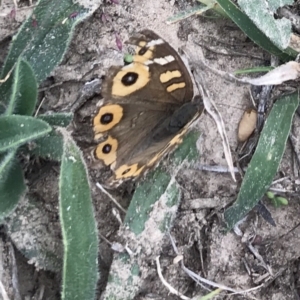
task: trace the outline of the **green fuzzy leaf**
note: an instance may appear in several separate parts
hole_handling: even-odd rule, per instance
[[[284,61],[289,61],[295,58],[297,55],[296,51],[289,48],[285,49],[284,51],[280,49],[270,41],[264,33],[259,29],[256,26],[247,15],[240,10],[232,1],[228,0],[215,0],[227,14],[231,19],[246,35],[258,45],[270,53],[278,57]]]
[[[49,125],[54,126],[63,127],[67,127],[71,122],[73,118],[73,113],[52,113],[54,114],[40,115],[39,114],[38,118],[48,123]]]
[[[64,253],[62,293],[62,299],[66,300],[83,299],[89,300],[95,299],[96,289],[96,285],[98,278],[98,265],[97,261],[98,255],[98,247],[97,230],[92,203],[87,171],[84,161],[79,149],[66,133],[64,133],[65,138],[64,151],[61,165],[61,169],[59,183],[59,208],[63,239],[64,249]]]
[[[53,130],[46,135],[42,137],[35,140],[30,146],[30,152],[35,155],[47,159],[53,160],[60,161],[63,153],[63,138],[60,133],[53,129]],[[63,127],[67,127],[70,123],[72,121],[73,115],[72,113],[54,113],[49,115],[41,115],[37,118],[46,122],[52,126]]]
[[[41,137],[50,132],[53,129],[45,122],[32,117],[16,115],[12,115],[10,116],[0,116],[0,152],[3,152],[9,149],[16,148],[28,142]]]
[[[23,196],[26,190],[26,186],[24,180],[23,173],[21,167],[15,157],[16,151],[12,150],[8,152],[0,155],[0,222],[14,210],[22,196]]]
[[[50,132],[50,133],[43,137],[35,140],[33,149],[30,152],[35,155],[39,157],[43,157],[43,158],[57,161],[61,161],[63,153],[63,139],[62,135],[54,130]]]
[[[195,131],[190,131],[184,138],[183,142],[174,152],[171,158],[172,159],[172,163],[178,165],[184,161],[182,160],[185,160],[190,163],[190,164],[198,159],[199,159],[199,153],[196,144],[199,137],[199,132]]]
[[[294,94],[282,97],[276,101],[267,119],[259,140],[256,150],[248,167],[239,192],[236,202],[229,208],[225,212],[225,219],[227,223],[227,229],[229,230],[254,207],[267,191],[277,171],[285,149],[286,143],[291,127],[292,120],[295,112],[299,104],[298,93],[294,93]]]
[[[16,114],[27,115],[32,115],[35,108],[36,103],[37,99],[37,85],[33,71],[29,64],[23,60],[18,60],[16,67],[14,70],[10,93],[6,94],[7,99],[9,99],[5,112],[6,115]]]
[[[160,197],[166,190],[171,179],[171,176],[160,168],[158,168],[150,174],[144,182],[139,185],[134,194],[129,207],[125,218],[124,223],[127,226],[137,235],[141,233],[144,229],[145,223],[148,219],[153,205]]]
[[[100,5],[101,1],[97,0],[89,3],[85,8],[77,3],[85,4],[83,1],[61,0],[39,0],[31,16],[23,24],[17,35],[14,38],[8,55],[5,62],[1,77],[4,78],[13,67],[14,69],[17,60],[21,57],[28,61],[32,68],[36,77],[38,84],[48,76],[55,66],[60,63],[69,44],[75,25],[93,12]]]
[[[7,171],[10,169],[10,165],[11,165],[15,157],[16,151],[17,150],[13,149],[9,152],[0,154],[0,181],[7,176],[6,175]]]
[[[70,42],[75,26],[81,21],[95,11],[103,0],[96,0],[88,2],[83,1],[61,0],[39,0],[31,16],[22,25],[16,36],[14,36],[11,46],[2,70],[0,78],[3,79],[10,75],[6,81],[0,85],[0,113],[3,113],[5,108],[8,107],[11,97],[17,90],[12,88],[13,84],[13,77],[11,73],[14,69],[18,67],[18,61],[23,60],[27,61],[31,67],[36,79],[37,84],[41,83],[62,60]],[[22,103],[20,106],[21,110],[17,113],[31,114],[32,103]],[[9,113],[14,112],[10,108]],[[26,86],[29,89],[31,85]]]

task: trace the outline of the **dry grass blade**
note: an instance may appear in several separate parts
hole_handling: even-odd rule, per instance
[[[112,195],[103,188],[101,184],[97,182],[96,185],[101,191],[107,195],[120,210],[126,214],[126,211],[118,202]]]
[[[160,264],[159,259],[159,257],[160,256],[156,257],[156,261],[157,269],[158,274],[161,281],[169,290],[169,292],[180,297],[180,299],[187,300],[191,299],[190,298],[185,296],[178,291],[169,284],[164,278],[161,272]]]
[[[8,296],[2,283],[2,281],[0,281],[0,292],[3,300],[10,300]]]
[[[193,61],[195,66],[193,75],[195,79],[195,83],[202,97],[205,108],[210,115],[211,115],[214,120],[216,124],[221,137],[225,156],[228,166],[231,175],[234,181],[236,181],[232,157],[229,144],[228,138],[226,132],[224,123],[222,117],[215,104],[209,95],[208,91],[206,87],[205,81],[200,71],[203,65],[198,62],[203,62],[204,58],[201,48],[196,54],[191,52],[186,49],[184,51],[190,61]],[[194,56],[197,55],[197,57]]]
[[[196,62],[199,68],[204,68],[209,70],[213,73],[231,82],[239,83],[244,84],[260,86],[267,85],[279,85],[287,81],[292,80],[297,80],[300,76],[300,63],[293,61],[291,61],[285,64],[281,65],[262,76],[255,78],[251,78],[245,77],[239,78],[230,73],[215,69],[211,67],[205,63],[204,58],[203,58]]]
[[[231,175],[234,181],[236,181],[235,177],[235,173],[233,163],[233,161],[230,149],[228,138],[226,132],[224,123],[222,117],[215,104],[209,96],[208,92],[205,88],[204,78],[202,77],[198,71],[195,71],[194,74],[196,80],[196,84],[202,96],[205,108],[214,120],[217,126],[220,135],[222,139],[222,142],[225,156],[229,169]]]
[[[226,291],[230,292],[233,294],[240,294],[245,296],[247,292],[248,293],[259,289],[264,285],[260,285],[250,289],[244,290],[240,290],[234,289],[218,283],[211,281],[200,276],[189,269],[185,267],[185,266],[182,259],[181,264],[182,268],[186,274],[190,277],[196,282],[201,285],[203,284],[216,288]],[[171,238],[171,243],[176,254],[178,255],[178,250],[176,246],[175,242],[172,236],[169,234],[170,240]],[[250,295],[247,295],[248,298],[253,299],[258,299]],[[203,287],[207,289],[209,288],[205,287]],[[192,298],[195,299],[195,298],[196,297]]]
[[[188,275],[196,282],[198,283],[202,282],[203,283],[222,290],[230,292],[233,294],[237,294],[244,295],[247,293],[260,289],[263,285],[257,286],[253,288],[245,290],[237,290],[221,284],[208,280],[200,276],[189,269],[185,267],[185,266],[182,261],[182,268],[186,273]],[[247,296],[251,299],[258,299],[249,295]]]

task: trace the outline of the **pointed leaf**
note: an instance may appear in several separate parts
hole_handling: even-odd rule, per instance
[[[38,118],[48,123],[49,125],[54,126],[63,127],[67,127],[71,122],[73,118],[73,113],[53,113],[51,114],[39,115]]]
[[[61,166],[61,170],[59,182],[59,207],[62,230],[64,249],[64,258],[62,292],[62,299],[68,300],[79,299],[95,299],[96,289],[96,285],[98,277],[98,266],[97,262],[98,254],[98,247],[97,230],[92,203],[87,171],[84,161],[79,149],[67,134],[61,129],[65,138],[64,151]]]
[[[53,130],[45,136],[34,141],[34,146],[32,150],[30,152],[35,155],[39,157],[43,157],[43,158],[57,161],[61,161],[63,152],[63,139],[62,135],[58,132],[54,130]]]
[[[7,115],[15,114],[28,115],[32,115],[36,104],[37,96],[37,84],[32,70],[30,66],[26,61],[19,59],[14,70],[13,75],[9,84],[11,84],[9,89],[3,99],[8,99],[6,108],[5,113]]]
[[[253,208],[264,195],[267,191],[277,171],[286,146],[286,142],[290,132],[292,120],[296,109],[299,105],[298,93],[294,93],[277,100],[273,107],[262,131],[256,150],[248,167],[239,192],[236,202],[229,208],[225,212],[225,219],[229,230]]]
[[[53,68],[60,63],[67,48],[75,26],[77,24],[89,15],[94,12],[96,8],[100,5],[101,1],[97,0],[87,4],[83,1],[61,0],[39,0],[31,16],[23,24],[17,35],[14,38],[2,72],[2,79],[14,67],[19,57],[23,57],[32,67],[38,83],[44,80],[50,73]]]
[[[32,117],[16,115],[12,115],[10,116],[0,116],[0,152],[3,152],[9,149],[16,148],[34,139],[36,139],[46,134],[53,129],[45,122],[41,120]]]
[[[15,114],[28,115],[32,115],[35,108],[36,103],[37,99],[37,85],[33,71],[29,64],[26,61],[19,59],[14,70],[12,83],[11,88],[6,96],[9,101],[5,113],[7,115]]]
[[[11,151],[0,155],[0,222],[14,210],[22,196],[23,196],[26,190],[26,186],[24,182],[23,172],[18,162],[15,157],[16,151],[12,149]]]

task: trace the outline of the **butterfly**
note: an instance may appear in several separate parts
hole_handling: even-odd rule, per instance
[[[125,180],[138,178],[146,171],[156,165],[165,154],[169,152],[181,142],[183,136],[191,125],[203,111],[203,104],[193,100],[194,92],[192,77],[190,73],[180,56],[167,42],[151,30],[144,30],[129,39],[128,43],[136,47],[135,52],[132,57],[132,62],[123,66],[111,66],[104,81],[101,92],[104,100],[93,119],[94,138],[98,143],[93,152],[95,158],[111,168],[113,175],[106,183],[111,186],[117,186]]]

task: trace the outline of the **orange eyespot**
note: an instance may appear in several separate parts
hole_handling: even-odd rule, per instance
[[[118,145],[118,141],[110,136],[106,139],[106,140],[99,144],[98,145],[95,150],[94,154],[97,159],[102,160],[105,165],[110,165],[116,161]]]
[[[117,170],[114,171],[116,180],[117,179],[121,179],[133,177],[136,177],[140,175],[145,167],[145,166],[140,167],[142,168],[138,168],[138,163],[131,165],[124,165],[120,166]]]
[[[134,62],[130,64],[123,67],[116,75],[113,80],[112,91],[112,95],[118,97],[124,97],[133,93],[147,85],[150,79],[149,67],[142,63],[138,63]]]
[[[123,116],[123,109],[120,105],[114,104],[107,104],[109,105],[105,105],[100,108],[98,114],[94,117],[93,122],[94,129],[95,135],[102,133],[109,130],[119,123],[121,120]]]

